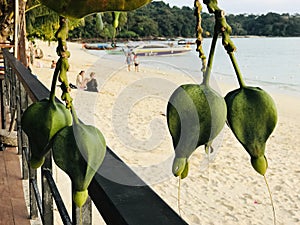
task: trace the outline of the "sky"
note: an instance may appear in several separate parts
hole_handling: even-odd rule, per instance
[[[265,14],[269,12],[273,12],[281,14],[282,13],[287,13],[291,14],[300,13],[300,0],[218,0],[219,6],[222,9],[228,14]],[[195,0],[162,0],[166,3],[169,3],[171,7],[175,5],[181,8],[183,6],[188,6],[192,8]],[[205,5],[203,3],[203,12],[207,12]],[[201,4],[204,1],[200,0]]]

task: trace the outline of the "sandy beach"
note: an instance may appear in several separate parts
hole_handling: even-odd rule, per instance
[[[171,170],[174,152],[165,117],[167,103],[170,95],[181,84],[198,82],[194,78],[173,67],[168,69],[152,68],[144,65],[141,57],[140,72],[128,71],[125,62],[116,61],[90,54],[77,43],[68,43],[68,47],[71,52],[69,76],[69,81],[75,85],[77,74],[82,70],[86,70],[86,77],[91,71],[95,72],[99,86],[99,93],[88,92],[74,89],[71,93],[79,118],[87,124],[91,124],[99,128],[105,137],[108,146],[123,160],[178,213],[178,179],[172,175]],[[190,159],[190,166],[189,176],[181,181],[180,200],[180,214],[190,225],[273,225],[273,213],[268,191],[263,177],[254,171],[250,163],[250,158],[239,142],[235,138],[226,125],[214,143],[215,152],[208,157],[205,153],[203,146],[196,150]],[[267,143],[266,151],[269,167],[266,175],[272,194],[276,213],[277,225],[295,225],[300,223],[300,138],[300,103],[299,98],[281,93],[269,92],[276,103],[278,111],[278,123]],[[50,88],[53,71],[50,66],[52,60],[56,61],[58,57],[55,52],[56,43],[49,44],[38,41],[37,45],[44,51],[43,59],[35,60],[32,70],[41,82]],[[55,177],[69,211],[71,206],[70,197],[66,175],[57,169]],[[237,88],[236,84],[226,84],[216,78],[216,85],[223,97],[231,89]],[[105,224],[95,212],[94,225]],[[60,97],[60,92],[58,87],[56,96]],[[58,217],[57,224],[61,224]]]

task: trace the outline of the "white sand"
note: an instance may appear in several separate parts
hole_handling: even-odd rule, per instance
[[[70,82],[75,84],[76,75],[83,69],[87,71],[86,76],[92,71],[96,72],[100,93],[92,93],[76,90],[71,92],[78,115],[85,123],[97,126],[105,136],[108,145],[176,211],[178,211],[178,179],[171,174],[171,167],[174,154],[170,135],[167,129],[165,113],[168,97],[179,84],[196,82],[186,74],[172,68],[162,71],[157,68],[143,68],[143,59],[140,57],[141,65],[140,72],[127,72],[125,62],[116,62],[89,54],[77,43],[68,43],[71,52],[69,78]],[[222,224],[235,225],[249,224],[258,225],[273,224],[273,213],[267,188],[263,178],[252,169],[249,156],[243,148],[234,137],[226,125],[214,144],[216,154],[210,156],[210,164],[201,146],[191,157],[190,162],[191,166],[189,176],[181,181],[180,204],[182,217],[190,224],[217,225]],[[267,143],[266,154],[270,166],[266,174],[273,197],[278,225],[300,224],[300,143],[299,139],[300,129],[300,102],[297,98],[281,94],[271,93],[278,107],[279,119],[277,126]],[[41,60],[36,60],[33,71],[38,77],[49,89],[53,72],[50,68],[51,60],[59,58],[55,54],[56,42],[49,46],[45,43],[38,43],[44,52],[45,57]],[[67,176],[60,173],[56,176],[61,192],[69,210],[71,205],[68,190],[68,185],[65,181]],[[235,85],[222,84],[219,79],[218,84],[223,96]],[[94,220],[96,224],[105,224],[97,215]],[[60,97],[59,88],[56,95]],[[38,68],[38,63],[44,67]]]

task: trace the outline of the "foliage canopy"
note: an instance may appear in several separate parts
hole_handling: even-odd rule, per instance
[[[183,37],[195,37],[195,22],[194,9],[191,7],[184,7],[180,8],[175,6],[171,7],[162,1],[158,2],[153,2],[143,7],[133,11],[121,13],[119,25],[117,33],[117,38],[147,38],[164,37],[168,38]],[[292,36],[300,36],[300,14],[290,15],[287,13],[283,14],[279,14],[271,12],[263,15],[244,14],[234,15],[230,14],[226,16],[228,22],[232,28],[232,35],[283,36],[281,37]],[[112,12],[104,12],[90,15],[81,20],[69,20],[70,31],[68,36],[72,39],[102,39],[106,41],[110,40],[113,34],[112,17]],[[37,37],[46,40],[52,40],[58,25],[58,14],[43,6],[41,6],[29,11],[26,13],[28,37]],[[202,14],[202,24],[204,32],[204,36],[208,36],[213,32],[214,16],[204,12]],[[29,0],[27,8],[39,2],[37,0]]]

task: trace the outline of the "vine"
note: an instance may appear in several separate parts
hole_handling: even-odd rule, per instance
[[[199,52],[199,58],[200,58],[202,62],[202,66],[201,71],[203,71],[203,73],[206,69],[206,58],[202,45],[203,40],[203,36],[202,35],[203,31],[201,23],[202,19],[201,16],[202,6],[199,0],[195,0],[194,5],[195,9],[194,14],[196,17],[196,37],[197,35],[196,44],[197,44],[196,51]]]
[[[69,64],[68,59],[70,57],[70,53],[67,49],[67,42],[66,42],[68,35],[68,31],[67,20],[64,16],[60,16],[60,26],[55,35],[56,39],[57,37],[58,45],[56,51],[58,56],[60,57],[57,63],[56,70],[55,68],[54,74],[57,74],[58,77],[58,81],[62,83],[60,86],[62,90],[62,94],[61,99],[66,102],[66,106],[69,110],[71,108],[73,99],[72,99],[70,95],[71,89],[69,86],[68,78],[67,76],[67,72],[69,68]],[[53,77],[52,88],[54,88],[55,88],[56,84],[56,76]],[[53,86],[54,83],[54,87]]]

